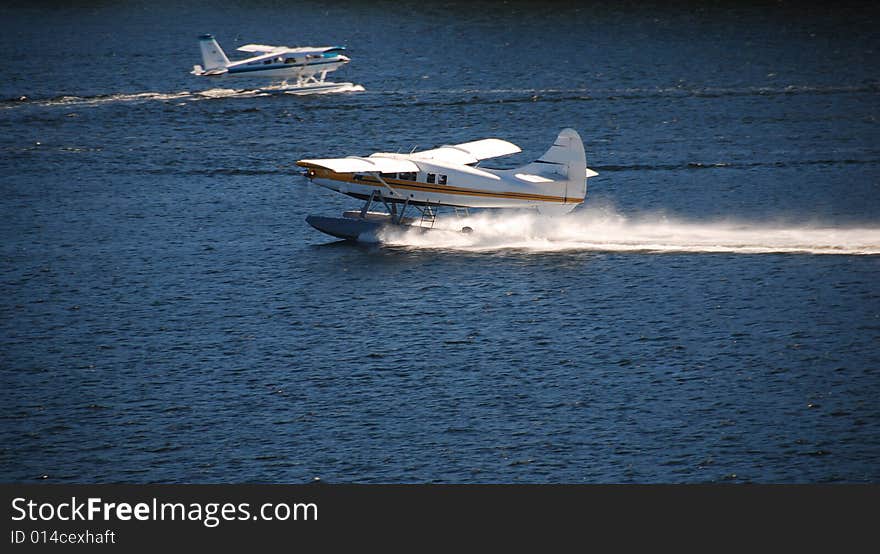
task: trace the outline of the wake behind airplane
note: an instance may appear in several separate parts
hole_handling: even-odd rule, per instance
[[[293,47],[256,44],[245,44],[236,50],[257,54],[244,60],[230,61],[214,37],[208,33],[199,37],[203,65],[195,65],[191,73],[196,76],[217,77],[221,76],[254,77],[267,78],[286,85],[289,80],[295,80],[295,87],[304,87],[319,88],[327,86],[340,87],[352,83],[325,83],[326,75],[350,62],[350,58],[344,55],[345,47],[339,46],[313,47]]]
[[[346,211],[341,218],[309,216],[306,221],[321,232],[340,238],[353,240],[372,235],[386,226],[408,226],[423,231],[433,228],[438,207],[451,207],[459,214],[469,208],[536,208],[543,213],[566,213],[584,201],[588,178],[599,174],[587,167],[583,142],[575,130],[567,128],[561,131],[551,147],[537,160],[520,168],[504,170],[477,167],[482,160],[518,153],[522,150],[514,144],[497,138],[490,138],[406,154],[376,152],[367,157],[352,156],[341,158],[298,160],[297,165],[306,168],[303,174],[316,184],[366,202],[360,211]],[[388,212],[370,212],[374,202],[384,203]],[[415,217],[407,217],[406,212],[412,206],[417,212]],[[464,227],[461,232],[472,232],[472,228]]]

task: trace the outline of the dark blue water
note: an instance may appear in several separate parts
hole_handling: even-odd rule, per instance
[[[774,5],[663,8],[507,3],[221,3],[199,8],[145,3],[0,7],[0,237],[0,480],[19,482],[305,482],[317,477],[330,482],[880,482],[880,145],[877,14],[861,8],[808,9]],[[585,208],[563,222],[492,219],[467,243],[356,245],[335,242],[304,223],[307,214],[335,215],[357,202],[310,185],[294,171],[296,159],[424,148],[494,136],[518,143],[524,153],[496,162],[511,167],[538,157],[566,125],[579,130],[595,170]],[[247,93],[260,83],[201,80],[187,73],[199,60],[196,36],[212,32],[230,54],[241,43],[346,44],[354,61],[330,78],[364,85],[365,92],[307,97]]]

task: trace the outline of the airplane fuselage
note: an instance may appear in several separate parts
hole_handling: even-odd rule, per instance
[[[227,68],[226,76],[235,77],[266,77],[282,79],[305,78],[327,72],[335,71],[350,61],[348,57],[341,55],[336,55],[329,58],[321,58],[309,60],[289,57],[280,57],[269,60],[264,60],[253,62],[242,61],[230,64]]]
[[[308,166],[307,176],[316,184],[359,199],[365,199],[375,194],[389,201],[419,205],[439,205],[484,208],[517,208],[548,204],[575,205],[583,202],[586,188],[585,181],[582,187],[573,186],[565,182],[556,182],[510,170],[490,170],[464,166],[455,168],[418,161],[419,171],[415,172],[372,174],[368,173],[338,173],[325,168]]]

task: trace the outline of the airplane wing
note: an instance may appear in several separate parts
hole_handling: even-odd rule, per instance
[[[313,54],[318,55],[329,52],[343,52],[346,47],[336,46],[326,46],[322,47],[306,46],[299,47],[279,46],[256,44],[248,44],[237,48],[238,51],[262,54],[279,54],[283,53],[300,54]]]
[[[382,173],[415,172],[419,171],[419,166],[408,160],[378,157],[374,158],[354,157],[331,159],[310,159],[300,160],[295,163],[302,167],[318,167],[325,168],[338,173],[360,173],[377,172]]]
[[[238,51],[256,53],[273,53],[277,51],[286,50],[290,47],[282,46],[277,46],[257,44],[247,44],[237,48]]]
[[[491,138],[453,145],[446,145],[439,148],[413,153],[412,158],[460,164],[472,164],[484,159],[492,158],[521,152],[520,148],[514,144],[500,139]]]

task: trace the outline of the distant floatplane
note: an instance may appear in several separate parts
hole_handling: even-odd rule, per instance
[[[210,34],[199,36],[199,42],[203,64],[194,66],[191,74],[203,77],[244,77],[269,79],[271,83],[287,91],[297,93],[310,93],[363,90],[363,88],[352,83],[335,83],[326,81],[326,75],[342,67],[351,61],[344,53],[346,49],[342,46],[307,47],[294,47],[257,44],[247,44],[237,48],[238,51],[251,53],[256,55],[242,60],[230,61],[216,39]]]
[[[583,141],[574,129],[561,130],[551,147],[537,160],[520,168],[504,170],[477,167],[482,160],[518,153],[522,150],[514,144],[497,138],[491,138],[409,153],[374,153],[367,157],[352,156],[340,158],[298,160],[297,165],[305,168],[304,175],[316,184],[366,202],[359,211],[347,211],[339,218],[309,215],[306,221],[317,230],[342,239],[356,240],[374,237],[386,227],[410,228],[422,231],[433,229],[438,209],[449,206],[460,216],[470,208],[534,208],[543,213],[566,213],[584,201],[588,178],[599,174],[587,167]],[[384,204],[386,212],[369,211],[374,204]],[[469,233],[475,230],[463,226],[459,232]],[[413,218],[406,215],[411,206],[415,210]]]

